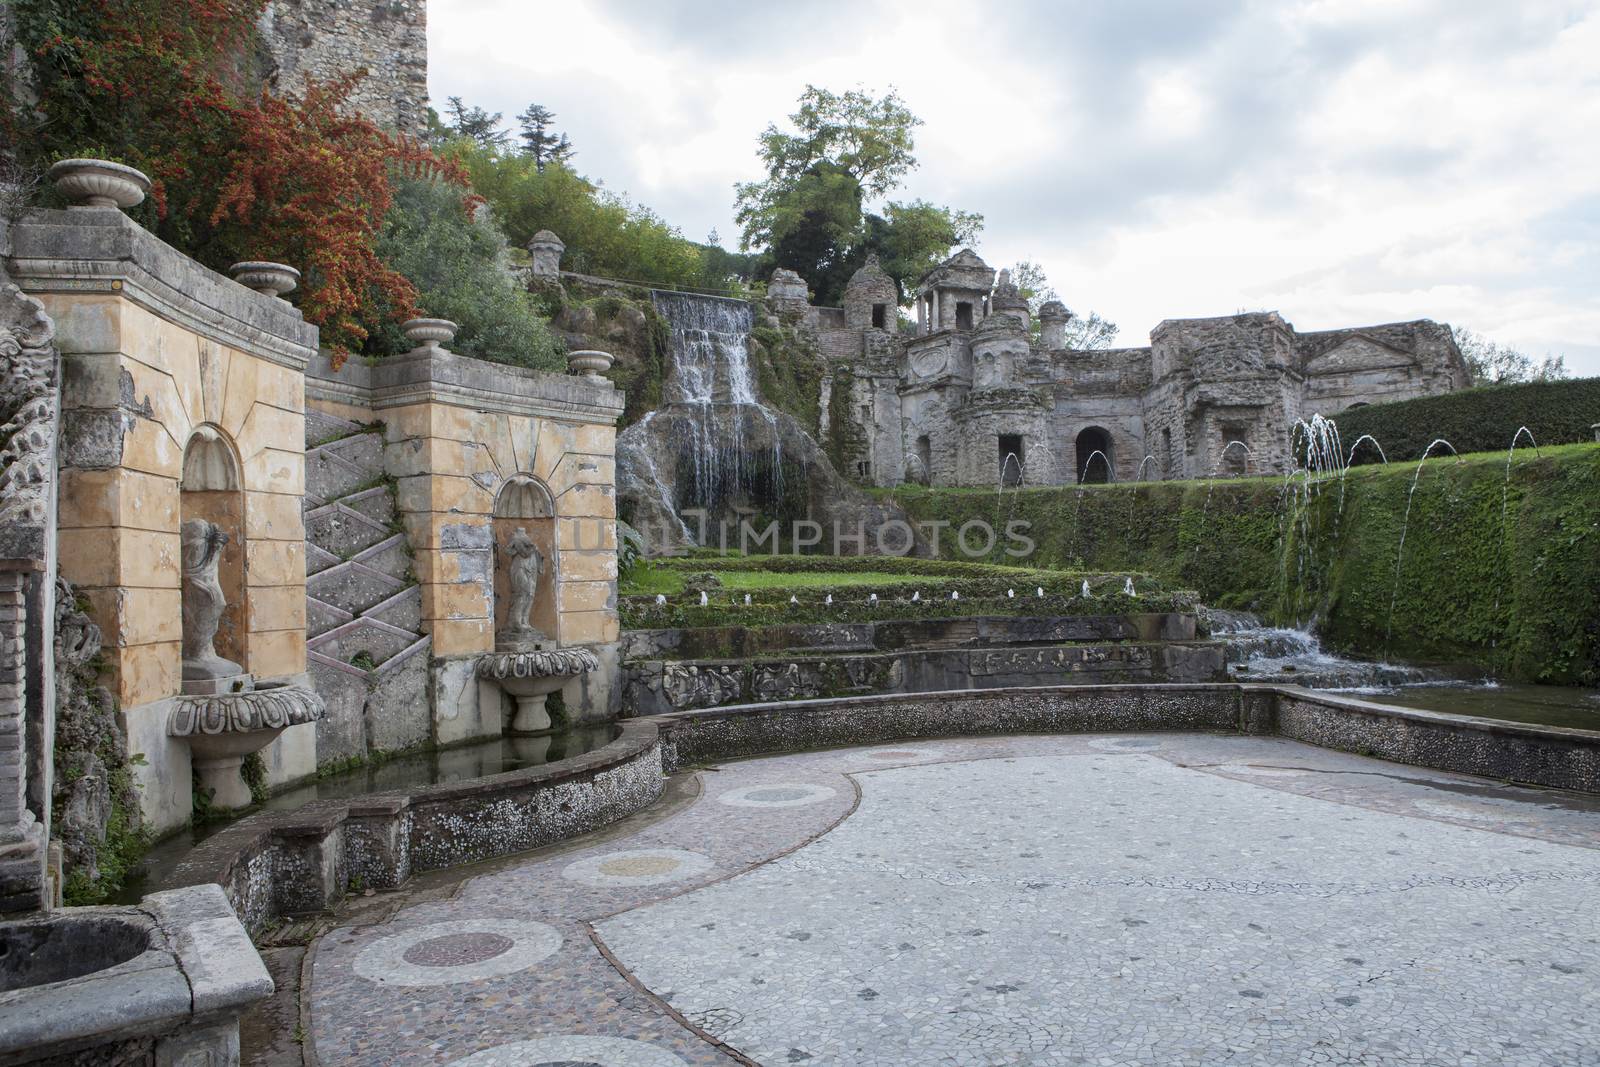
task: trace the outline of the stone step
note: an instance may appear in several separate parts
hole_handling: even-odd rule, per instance
[[[313,451],[326,455],[333,455],[369,473],[372,478],[383,474],[383,435],[374,431],[353,434],[317,446]]]
[[[387,485],[380,485],[340,498],[337,502],[362,513],[382,525],[393,528],[396,517],[395,500],[391,488]]]
[[[421,587],[414,585],[371,607],[364,613],[365,617],[376,619],[398,628],[414,632],[421,633]]]
[[[394,536],[388,527],[373,520],[360,512],[336,502],[308,511],[305,516],[306,540],[343,559],[349,559],[358,553]]]
[[[415,583],[414,563],[405,535],[397,533],[353,555],[351,559],[388,575],[399,581],[409,584]]]
[[[358,432],[363,426],[358,422],[322,412],[308,406],[305,411],[305,443],[308,451],[332,440]]]
[[[307,540],[306,547],[306,568],[308,577],[336,565],[341,562],[339,557],[323,549]]]
[[[307,600],[307,637],[313,638],[353,619],[353,615],[349,612],[308,595]]]
[[[332,452],[316,449],[306,454],[306,507],[310,509],[351,494],[368,487],[378,478],[381,472],[369,471]]]
[[[307,583],[307,595],[356,616],[393,597],[406,589],[406,584],[384,573],[354,561],[345,561],[309,577]]]
[[[375,667],[382,665],[416,644],[423,635],[397,628],[370,617],[360,617],[338,626],[308,641],[307,648],[325,657],[353,664],[357,656],[363,653],[370,657]]]

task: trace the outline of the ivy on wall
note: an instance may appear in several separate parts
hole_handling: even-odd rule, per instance
[[[1377,438],[1391,461],[1416,460],[1435,438],[1447,439],[1459,453],[1505,450],[1520,427],[1527,427],[1541,446],[1593,441],[1593,424],[1600,423],[1600,378],[1485,387],[1437,396],[1357,408],[1340,414],[1335,419],[1347,450],[1365,433]],[[1355,463],[1379,462],[1377,450],[1364,445],[1355,453]]]
[[[1427,461],[1359,468],[1306,489],[1301,479],[1243,479],[1004,491],[903,487],[887,493],[918,521],[1026,521],[1038,547],[1029,564],[1080,569],[1148,571],[1171,587],[1194,588],[1212,605],[1253,610],[1280,624],[1314,624],[1330,647],[1355,655],[1456,664],[1516,680],[1600,686],[1600,446],[1573,445],[1517,452],[1508,480],[1505,452]],[[941,552],[950,557],[956,549],[946,540]]]

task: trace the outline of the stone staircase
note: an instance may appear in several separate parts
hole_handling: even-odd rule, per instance
[[[306,486],[304,522],[306,535],[308,669],[330,712],[318,728],[318,763],[328,765],[424,744],[431,739],[431,716],[427,695],[430,638],[420,631],[421,590],[414,575],[411,548],[396,519],[394,486],[384,472],[382,429],[318,413],[307,416]]]

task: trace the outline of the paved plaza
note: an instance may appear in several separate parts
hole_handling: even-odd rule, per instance
[[[599,835],[492,865],[424,878],[404,892],[359,898],[309,950],[309,1040],[320,1064],[458,1064],[464,1067],[677,1067],[690,1064],[924,1065],[931,1064],[1573,1064],[1600,1061],[1600,813],[1594,801],[1402,767],[1272,739],[1184,734],[959,739],[821,752],[724,764],[679,777],[659,807]]]

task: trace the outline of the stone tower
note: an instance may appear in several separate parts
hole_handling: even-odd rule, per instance
[[[426,0],[269,0],[259,22],[260,37],[267,62],[266,87],[273,92],[301,93],[308,80],[327,81],[366,69],[350,96],[351,107],[387,129],[413,135],[421,133],[426,123],[427,83]]]

